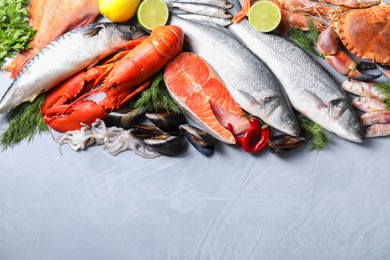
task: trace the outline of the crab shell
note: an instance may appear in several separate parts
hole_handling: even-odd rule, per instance
[[[353,54],[360,58],[373,61],[374,62],[389,66],[390,64],[390,5],[385,4],[383,5],[362,9],[351,9],[341,13],[337,23],[335,24],[340,38],[344,46]]]

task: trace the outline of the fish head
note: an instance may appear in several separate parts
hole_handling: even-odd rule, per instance
[[[129,41],[137,39],[142,37],[148,35],[148,33],[140,28],[139,28],[135,26],[123,24],[119,24],[109,23],[110,24],[106,25],[106,29],[109,30],[111,39],[112,42],[121,41],[126,40],[124,41]]]
[[[258,110],[263,111],[262,114],[264,115],[262,119],[270,125],[280,131],[289,135],[298,136],[300,132],[299,124],[296,117],[291,108],[287,102],[283,102],[283,98],[279,96],[269,96],[260,100]]]
[[[341,137],[354,142],[361,142],[364,138],[364,134],[359,121],[352,107],[348,101],[344,99],[334,99],[329,102],[327,113],[328,113],[327,117],[330,125],[330,130],[336,133]]]

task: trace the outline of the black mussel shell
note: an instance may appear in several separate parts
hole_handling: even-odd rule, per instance
[[[280,134],[282,135],[277,135],[270,138],[268,142],[268,144],[272,153],[277,153],[277,154],[285,152],[300,146],[301,145],[305,142],[305,138],[300,136],[296,137],[284,134]]]
[[[105,116],[104,121],[105,123],[108,127],[113,126],[121,127],[125,129],[129,129],[131,128],[133,124],[139,123],[144,117],[146,112],[146,109],[138,109],[130,107],[125,107],[109,113]]]
[[[163,155],[168,156],[175,156],[180,154],[185,151],[184,150],[186,146],[187,143],[185,139],[182,135],[172,135],[165,133],[161,133],[163,134],[153,136],[143,139],[143,142],[149,147],[155,151]]]
[[[131,129],[131,133],[136,137],[142,139],[149,138],[157,135],[161,135],[164,134],[159,128],[153,125],[132,125]]]
[[[183,114],[173,113],[169,113],[165,111],[161,111],[163,112],[146,113],[146,116],[150,122],[151,122],[155,125],[162,130],[166,132],[173,132],[178,131],[179,126],[186,123],[186,119],[184,115]]]
[[[187,139],[198,151],[207,156],[211,155],[214,151],[214,147],[218,142],[218,140],[206,132],[194,126],[188,124],[184,124],[179,126],[180,131]]]

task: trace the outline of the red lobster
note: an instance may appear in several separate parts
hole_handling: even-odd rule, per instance
[[[107,113],[115,110],[146,88],[150,83],[151,77],[164,67],[167,62],[172,59],[182,51],[184,38],[184,34],[180,27],[167,25],[155,28],[148,37],[132,41],[128,43],[127,51],[119,53],[113,58],[102,65],[90,68],[86,71],[80,72],[67,80],[47,94],[46,101],[42,108],[45,122],[52,128],[58,131],[63,132],[80,129],[82,123],[90,125],[97,119],[102,119]],[[105,97],[98,102],[85,98],[99,95],[103,94]],[[97,88],[95,87],[102,82],[101,86]]]

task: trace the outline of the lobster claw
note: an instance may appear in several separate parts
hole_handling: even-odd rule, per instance
[[[45,122],[52,128],[60,132],[65,132],[80,129],[81,125],[80,126],[81,122],[87,125],[91,125],[97,118],[102,119],[104,118],[107,112],[106,109],[100,106],[95,102],[91,100],[83,100],[71,105],[63,105],[57,106],[50,108],[45,112],[44,117]]]

